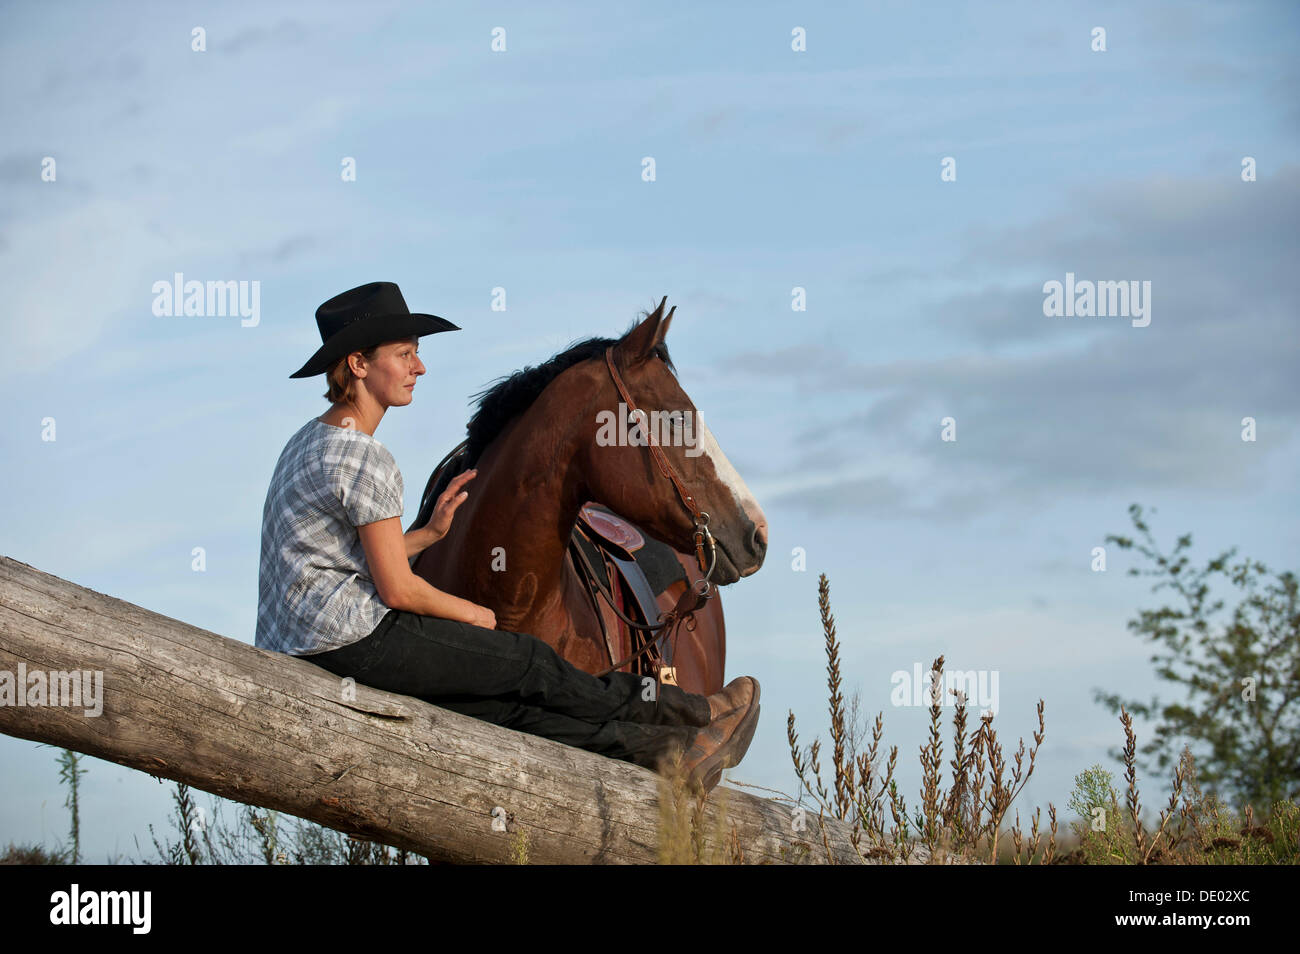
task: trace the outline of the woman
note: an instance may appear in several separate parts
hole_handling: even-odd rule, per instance
[[[678,754],[691,782],[712,790],[726,765],[740,763],[758,720],[759,684],[742,676],[708,697],[663,684],[653,700],[644,700],[642,678],[619,671],[598,678],[573,666],[533,635],[497,630],[492,610],[437,589],[410,571],[410,560],[446,534],[476,472],[471,470],[452,479],[425,526],[402,533],[404,485],[396,461],[374,434],[388,407],[410,405],[416,381],[426,370],[417,353],[419,337],[459,328],[438,316],[410,313],[395,283],[363,284],[324,303],[315,314],[323,345],[292,378],[327,373],[330,410],[306,423],[289,441],[278,460],[264,507],[256,646],[307,658],[334,673],[377,688],[417,697],[476,718],[659,770]]]

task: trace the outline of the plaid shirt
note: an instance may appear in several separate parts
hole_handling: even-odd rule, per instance
[[[336,427],[314,418],[290,438],[276,465],[264,506],[260,560],[259,599],[255,646],[299,656],[339,648],[371,634],[390,609],[381,601],[366,562],[357,527],[403,513],[404,486],[400,470],[388,449],[374,437],[359,430]]]

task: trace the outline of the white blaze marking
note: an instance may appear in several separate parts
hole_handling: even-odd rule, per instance
[[[705,456],[712,462],[718,477],[730,490],[737,504],[756,526],[766,526],[766,518],[746,484],[721,449],[704,419],[697,411],[696,415],[697,441]]]

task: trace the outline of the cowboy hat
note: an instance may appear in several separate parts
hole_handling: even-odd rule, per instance
[[[390,282],[373,282],[351,289],[324,302],[316,311],[316,319],[323,344],[316,352],[291,378],[309,377],[326,372],[340,359],[353,352],[363,350],[385,342],[453,330],[461,330],[458,326],[438,316],[410,312],[397,285]]]

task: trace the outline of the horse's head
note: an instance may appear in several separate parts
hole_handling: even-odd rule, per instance
[[[602,353],[583,368],[593,388],[593,419],[582,425],[592,436],[580,462],[590,499],[600,502],[683,553],[695,553],[695,518],[682,496],[692,498],[696,508],[705,513],[717,550],[713,581],[723,586],[756,572],[763,563],[767,544],[767,522],[762,510],[720,447],[671,368],[664,340],[676,308],[664,316],[665,297],[657,309],[613,344],[611,358],[628,396],[621,391]],[[681,482],[680,494],[671,476],[663,472],[649,444],[656,443]],[[627,398],[640,410],[633,416]]]

